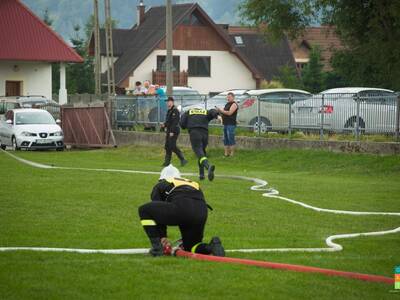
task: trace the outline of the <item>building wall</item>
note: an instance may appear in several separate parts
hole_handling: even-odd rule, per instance
[[[223,50],[227,51],[229,48],[227,44],[217,33],[212,27],[208,26],[196,26],[178,25],[173,34],[173,49],[180,50],[216,50],[220,51]],[[166,49],[166,43],[165,39],[158,45],[158,49]]]
[[[107,57],[105,56],[101,56],[101,73],[105,73],[107,70]],[[118,61],[118,57],[113,57],[112,62],[114,63],[117,59]]]
[[[5,95],[6,91],[6,81],[22,81],[21,95],[42,95],[51,99],[52,95],[52,68],[50,63],[40,62],[5,61],[0,61],[0,95]]]
[[[188,56],[211,56],[211,77],[188,77],[188,86],[189,86],[197,90],[202,94],[207,94],[210,92],[219,92],[231,89],[256,89],[256,81],[253,77],[250,71],[237,57],[237,56],[227,51],[214,51],[174,50],[173,55],[176,56],[180,56],[180,71],[187,71],[188,67]],[[129,85],[130,89],[133,89],[136,81],[152,80],[152,71],[157,69],[157,55],[166,55],[166,50],[154,50],[143,62],[133,73],[133,74],[129,79]]]

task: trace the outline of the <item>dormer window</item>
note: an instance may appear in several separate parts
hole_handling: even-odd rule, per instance
[[[241,36],[235,36],[234,39],[235,39],[235,43],[238,45],[243,45],[243,43],[244,45],[243,40]]]

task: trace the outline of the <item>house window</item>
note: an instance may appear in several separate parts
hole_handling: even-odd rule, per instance
[[[165,72],[166,70],[166,56],[157,56],[157,71],[161,71]],[[180,71],[180,56],[173,56],[173,71]]]
[[[243,45],[243,40],[241,36],[235,36],[234,38],[237,45]]]
[[[189,57],[188,66],[188,70],[189,76],[194,77],[210,77],[211,75],[211,57],[207,57],[193,56],[194,57]]]

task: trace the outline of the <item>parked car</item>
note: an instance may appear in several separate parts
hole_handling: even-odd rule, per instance
[[[47,110],[55,119],[59,119],[60,117],[60,105],[55,101],[51,99],[46,98],[45,96],[35,95],[29,96],[31,95],[27,96],[20,96],[16,97],[16,99],[19,104],[21,108],[41,108]]]
[[[173,87],[173,95],[175,102],[176,106],[182,105],[180,106],[183,107],[191,105],[202,102],[203,101],[205,97],[201,95],[198,91],[188,87]]]
[[[7,145],[11,147],[15,150],[23,149],[55,149],[59,151],[64,150],[64,139],[63,132],[59,125],[60,121],[59,120],[55,121],[51,114],[45,110],[39,109],[13,109],[6,112],[5,119],[0,121],[0,148],[5,149]]]
[[[203,98],[198,91],[191,88],[185,87],[173,87],[173,95],[175,102],[176,107],[182,107],[190,105],[201,102]],[[149,122],[158,122],[156,121],[164,122],[167,108],[165,101],[167,99],[161,99],[160,100],[165,102],[160,104],[160,116],[158,116],[158,105],[156,101],[153,101],[153,106],[150,110],[148,117]]]
[[[46,105],[50,105],[59,106],[59,104],[55,101],[51,99],[49,99],[44,96],[38,96],[34,95],[36,96],[20,96],[16,97],[17,101],[20,105],[21,107],[25,108],[29,108]]]
[[[299,128],[320,128],[323,120],[323,128],[335,132],[350,132],[354,131],[357,125],[357,109],[359,112],[359,120],[358,124],[361,132],[394,132],[395,128],[395,119],[397,95],[393,91],[385,89],[362,87],[349,87],[345,88],[338,88],[326,90],[316,95],[309,99],[295,103],[292,110],[293,115],[293,126]]]
[[[0,100],[0,119],[2,118],[7,111],[12,109],[19,108],[20,106],[15,97],[1,97]]]
[[[283,131],[287,130],[289,123],[289,102],[294,103],[312,97],[312,96],[308,91],[293,89],[262,89],[258,90],[248,90],[243,96],[246,98],[240,102],[237,120],[239,125],[244,126],[248,126],[257,133],[259,129],[263,133],[272,130]],[[260,112],[260,123],[258,119],[258,109]]]
[[[210,109],[213,108],[217,107],[222,108],[226,105],[227,101],[227,96],[230,92],[234,93],[236,102],[239,103],[247,97],[245,94],[248,90],[243,89],[237,90],[229,90],[218,94],[208,99],[203,99],[201,102],[188,106],[182,108],[183,111],[186,111],[192,108]]]

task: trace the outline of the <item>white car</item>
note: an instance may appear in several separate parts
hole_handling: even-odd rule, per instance
[[[235,96],[235,100],[238,104],[239,103],[244,99],[246,98],[245,93],[249,90],[243,89],[240,89],[236,90],[229,90],[218,94],[206,100],[204,100],[200,102],[189,106],[183,107],[183,111],[186,111],[192,108],[209,109],[216,108],[214,107],[222,108],[226,105],[227,101],[227,96],[230,92],[234,94]]]
[[[188,87],[173,87],[173,95],[175,104],[178,108],[201,102],[203,98],[198,91]],[[164,122],[167,110],[167,105],[165,101],[167,98],[166,91],[166,87],[162,87],[165,93],[165,97],[159,97],[161,98],[154,97],[153,100],[147,96],[147,102],[149,107],[148,120],[151,122],[155,122],[159,121]],[[160,114],[158,118],[158,105],[160,109]],[[139,106],[139,112],[141,109]]]
[[[313,97],[309,92],[303,90],[282,88],[280,89],[270,89],[250,90],[245,93],[246,98],[240,104],[237,119],[239,125],[249,127],[252,131],[264,133],[271,130],[284,131],[289,127],[290,104]],[[258,110],[260,114],[260,119],[258,119]]]
[[[61,123],[59,120],[55,121],[51,114],[45,110],[37,109],[15,109],[7,111],[7,112],[0,122],[0,147],[4,150],[8,146],[12,147],[13,150],[18,150],[22,148],[27,149],[55,149],[59,151],[64,151],[64,138],[63,131],[57,123]]]
[[[332,131],[343,132],[354,131],[357,125],[357,111],[358,109],[359,120],[358,124],[360,131],[372,133],[387,132],[395,132],[395,119],[397,95],[391,90],[375,88],[355,87],[349,87],[347,88],[337,88],[324,91],[307,100],[296,102],[292,107],[292,123],[293,127],[301,129],[320,129],[322,123],[324,129]]]

